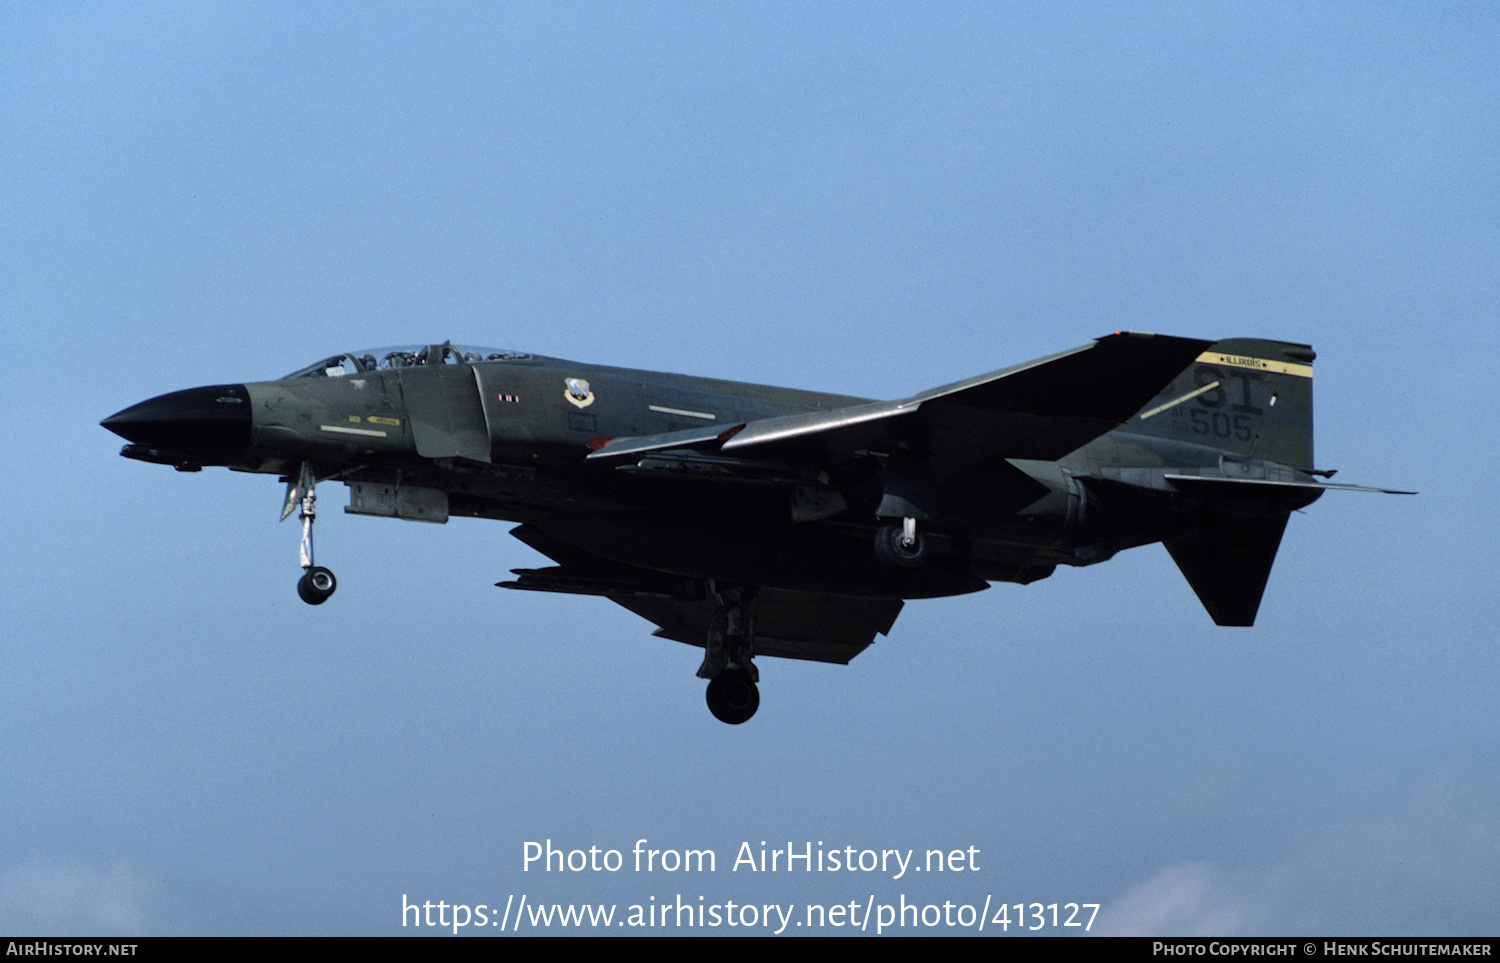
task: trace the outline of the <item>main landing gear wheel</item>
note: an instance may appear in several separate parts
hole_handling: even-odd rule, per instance
[[[336,591],[337,583],[332,571],[320,566],[312,566],[304,573],[297,583],[297,590],[300,598],[309,605],[320,605]]]
[[[737,725],[746,722],[755,714],[760,701],[757,685],[744,670],[737,668],[727,668],[715,675],[708,685],[706,693],[707,704],[712,714],[723,723]]]
[[[884,525],[877,530],[874,541],[875,553],[881,562],[891,567],[901,569],[914,569],[922,567],[927,561],[929,553],[928,541],[916,527],[915,520],[909,518],[901,525],[892,524]]]

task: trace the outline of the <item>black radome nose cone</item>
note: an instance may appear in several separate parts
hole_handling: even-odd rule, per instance
[[[248,393],[243,383],[194,388],[165,394],[129,407],[103,420],[101,425],[131,442],[157,453],[211,465],[236,465],[246,457],[250,444],[252,416]]]

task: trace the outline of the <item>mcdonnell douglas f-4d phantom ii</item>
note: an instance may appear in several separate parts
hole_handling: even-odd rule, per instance
[[[1216,624],[1251,626],[1290,513],[1335,488],[1313,464],[1311,347],[1260,339],[1198,340],[1120,332],[1076,349],[890,402],[586,364],[525,354],[444,344],[334,355],[276,381],[193,388],[156,397],[106,418],[101,424],[130,441],[122,455],[191,472],[209,465],[281,476],[287,487],[282,519],[299,507],[303,528],[299,595],[311,605],[326,602],[337,586],[332,572],[314,562],[315,483],[338,480],[351,488],[347,512],[440,523],[455,515],[519,522],[511,533],[558,564],[516,571],[504,588],[602,596],[655,623],[659,636],[702,647],[709,708],[724,723],[744,723],[759,707],[757,655],[846,663],[891,627],[905,601],[974,592],[994,581],[1030,583],[1060,566],[1101,563],[1125,548],[1162,541]]]

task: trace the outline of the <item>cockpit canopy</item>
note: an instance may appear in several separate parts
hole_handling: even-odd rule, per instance
[[[361,373],[427,365],[522,361],[533,358],[529,353],[462,345],[445,342],[441,344],[382,348],[335,355],[286,375],[283,380],[300,378],[342,377]]]

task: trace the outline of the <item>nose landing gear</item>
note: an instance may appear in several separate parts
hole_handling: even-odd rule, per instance
[[[313,525],[316,515],[315,474],[311,465],[305,462],[300,466],[297,480],[289,482],[281,519],[285,520],[296,507],[300,507],[300,518],[302,522],[302,536],[300,546],[300,561],[304,572],[297,584],[297,591],[300,598],[309,605],[321,605],[336,591],[337,582],[331,570],[314,564]]]

